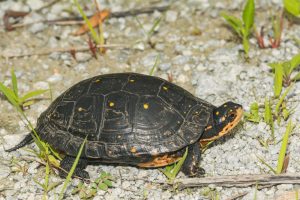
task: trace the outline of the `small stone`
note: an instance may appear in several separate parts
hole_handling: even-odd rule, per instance
[[[8,149],[14,146],[20,142],[24,137],[24,134],[9,134],[11,135],[7,135],[3,136],[4,142],[4,148],[7,149]],[[23,125],[23,122],[22,123]]]
[[[80,63],[78,64],[73,68],[78,72],[82,72],[86,71],[86,64]]]
[[[187,82],[188,79],[186,75],[182,74],[180,74],[177,79],[178,82],[183,83]]]
[[[34,24],[29,28],[30,32],[34,34],[39,32],[43,31],[46,27],[45,23],[36,23]]]
[[[139,43],[135,43],[133,46],[134,49],[143,51],[144,49],[145,51],[145,44],[142,42],[137,42]]]
[[[27,4],[29,5],[32,10],[36,10],[42,7],[44,4],[42,0],[27,0]]]
[[[162,63],[158,65],[159,69],[163,71],[166,71],[170,69],[171,67],[171,63]]]
[[[63,77],[62,76],[62,75],[57,73],[55,74],[54,74],[47,79],[47,81],[53,83],[61,81]]]
[[[166,13],[166,21],[169,22],[174,22],[178,19],[177,18],[178,13],[177,12],[172,10],[168,10]]]
[[[4,179],[9,176],[10,172],[10,168],[6,166],[3,166],[1,163],[0,168],[0,180]]]
[[[92,57],[93,56],[89,53],[78,52],[77,54],[76,52],[76,60],[79,62],[85,62],[91,59]]]
[[[38,81],[40,82],[37,82],[32,86],[36,89],[46,89],[44,90],[49,89],[49,84],[47,82],[43,81]]]

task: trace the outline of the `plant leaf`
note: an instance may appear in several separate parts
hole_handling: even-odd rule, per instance
[[[285,91],[281,97],[280,98],[277,104],[276,103],[275,111],[275,115],[278,116],[279,114],[280,108],[286,96],[289,92],[293,85],[290,85]]]
[[[239,36],[240,37],[242,38],[242,32],[241,30],[243,29],[243,25],[241,20],[240,19],[230,15],[227,15],[227,14],[223,12],[222,14],[221,12],[221,15],[227,22],[235,31]]]
[[[291,74],[293,70],[300,65],[300,53],[296,55],[289,61],[291,66],[290,72]]]
[[[254,0],[248,0],[244,8],[243,15],[243,19],[245,30],[245,36],[248,37],[250,29],[252,28],[254,21],[255,5],[255,4]]]
[[[152,34],[153,36],[153,34],[160,23],[162,18],[163,17],[160,17],[156,19],[153,25],[150,30],[149,30],[147,34],[149,38]]]
[[[26,93],[25,95],[20,98],[20,102],[22,103],[29,99],[30,98],[40,95],[50,90],[47,89],[47,90],[40,89],[42,90],[37,90]]]
[[[247,120],[253,122],[258,123],[260,120],[259,111],[259,107],[257,102],[253,102],[250,106],[250,113],[246,113],[244,114]]]
[[[288,143],[289,136],[293,129],[293,125],[291,121],[289,121],[289,122],[286,129],[285,133],[282,140],[282,143],[279,154],[278,159],[276,174],[280,174],[282,171],[285,157],[286,153],[286,151]]]
[[[113,185],[112,186],[112,181],[108,180],[104,180],[103,183],[107,185],[108,187],[112,187]]]
[[[282,89],[283,75],[283,67],[280,65],[276,65],[275,68],[274,84],[274,94],[277,99],[280,95]]]
[[[275,174],[276,174],[276,170],[271,167],[265,160],[260,157],[256,155],[256,156],[262,164],[263,164],[271,170],[269,171],[271,171]]]
[[[292,81],[299,81],[300,79],[300,72],[296,74],[292,79]]]
[[[284,8],[291,14],[297,17],[299,17],[300,13],[300,4],[299,0],[284,0],[283,2],[284,4]]]
[[[106,191],[108,190],[108,186],[104,183],[100,183],[98,186],[99,189]]]
[[[78,163],[83,150],[83,148],[87,140],[87,137],[86,137],[81,145],[77,155],[73,164],[67,176],[63,186],[61,190],[59,195],[59,199],[62,200],[64,196],[64,193],[67,187],[68,183],[69,183],[74,172]]]
[[[188,152],[188,148],[187,147],[183,156],[178,162],[179,163],[176,163],[174,167],[171,171],[173,175],[173,178],[177,178],[176,177],[180,170],[187,156]]]
[[[0,82],[0,91],[4,94],[11,104],[15,106],[16,108],[20,106],[19,105],[17,99],[18,99],[15,95],[13,91],[13,90],[10,89]]]
[[[18,99],[18,87],[17,78],[13,69],[11,71],[11,79],[12,83],[13,91],[17,99]]]
[[[249,51],[250,47],[248,39],[244,36],[243,39],[243,46],[246,56],[248,56]]]

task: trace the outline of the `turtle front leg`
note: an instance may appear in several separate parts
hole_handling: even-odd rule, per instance
[[[75,170],[73,174],[73,176],[77,176],[85,179],[89,179],[90,178],[88,172],[87,173],[84,169],[86,168],[87,164],[87,160],[83,159],[79,159],[78,163]],[[70,156],[65,156],[61,162],[60,165],[60,167],[67,171],[67,173],[61,170],[60,169],[59,175],[64,178],[66,177],[68,172],[70,171],[75,160],[75,158]]]
[[[200,168],[199,165],[201,156],[201,152],[200,147],[198,142],[196,142],[188,147],[188,154],[184,163],[181,169],[182,172],[187,176],[193,177],[194,176],[203,176],[204,172],[205,173],[204,169]]]

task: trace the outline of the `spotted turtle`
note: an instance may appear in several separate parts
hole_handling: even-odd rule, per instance
[[[231,102],[227,102],[218,107],[194,96],[182,88],[165,80],[156,77],[133,73],[116,73],[96,76],[79,82],[60,95],[38,119],[35,130],[41,139],[45,141],[58,151],[65,154],[60,166],[69,172],[81,145],[86,137],[86,143],[74,175],[85,178],[89,177],[88,173],[84,170],[90,162],[127,164],[146,168],[161,167],[171,164],[179,160],[184,154],[186,147],[188,147],[188,155],[182,167],[182,172],[189,176],[197,175],[200,171],[199,164],[201,152],[201,146],[226,134],[237,125],[241,118],[243,110],[241,105]],[[33,141],[32,131],[16,146],[5,151],[13,151]]]

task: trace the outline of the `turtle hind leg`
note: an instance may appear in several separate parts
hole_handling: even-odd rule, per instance
[[[20,143],[13,147],[4,151],[8,152],[11,152],[23,147],[32,142],[33,142],[33,140],[32,133],[30,133],[25,136],[25,137]]]
[[[188,147],[188,154],[181,169],[182,172],[186,175],[190,177],[194,177],[195,176],[199,177],[204,175],[205,172],[204,169],[200,168],[199,165],[201,156],[201,152],[200,147],[198,142],[196,142]]]
[[[60,165],[60,167],[64,169],[66,171],[60,170],[59,175],[63,178],[67,177],[68,174],[71,169],[73,164],[75,160],[75,157],[67,156],[65,156],[61,162]],[[88,172],[87,172],[84,170],[86,167],[88,163],[86,159],[79,159],[78,163],[73,174],[73,176],[77,176],[85,179],[89,179],[90,178]]]

